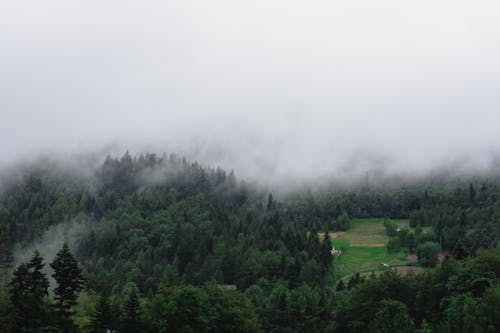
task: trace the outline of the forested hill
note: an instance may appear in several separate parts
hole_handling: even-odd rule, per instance
[[[108,328],[123,332],[342,332],[385,331],[376,325],[384,325],[384,316],[400,315],[401,325],[387,330],[412,331],[416,328],[454,331],[456,311],[465,311],[466,304],[475,304],[482,319],[475,327],[479,330],[499,327],[496,314],[488,314],[488,306],[500,300],[498,283],[500,255],[498,249],[487,252],[480,248],[497,248],[500,237],[500,193],[494,182],[437,185],[385,190],[364,188],[339,191],[300,192],[278,201],[268,192],[238,180],[232,172],[202,166],[174,156],[148,154],[135,157],[127,153],[118,158],[107,157],[102,163],[79,168],[50,162],[31,165],[11,179],[2,182],[0,198],[0,239],[3,294],[0,300],[0,331],[13,332],[18,330],[55,332],[64,331],[101,332]],[[381,217],[409,219],[411,227],[428,227],[431,231],[415,241],[434,242],[451,254],[446,260],[458,263],[430,271],[419,277],[401,277],[389,272],[365,280],[358,277],[345,286],[332,273],[335,263],[328,231],[349,230],[351,218]],[[73,266],[72,276],[83,280],[82,288],[74,288],[74,300],[61,300],[58,289],[62,282],[57,270],[72,261],[74,255],[81,273]],[[26,248],[41,250],[25,260],[18,255]],[[47,243],[58,248],[58,252],[47,250]],[[77,235],[70,230],[79,225]],[[393,290],[386,290],[383,284],[390,285]],[[53,281],[42,278],[53,275]]]

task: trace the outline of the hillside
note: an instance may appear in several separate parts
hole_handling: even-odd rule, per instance
[[[468,301],[485,319],[473,324],[477,328],[497,327],[495,313],[488,310],[497,300],[500,256],[498,252],[500,208],[498,190],[494,183],[442,186],[421,184],[413,189],[356,189],[316,193],[299,192],[292,196],[277,198],[261,188],[237,179],[233,172],[202,166],[179,157],[148,154],[133,157],[128,152],[120,157],[108,157],[100,164],[83,172],[60,163],[33,164],[1,190],[0,205],[3,286],[0,305],[0,331],[11,332],[24,328],[29,330],[94,332],[97,327],[111,327],[119,331],[152,332],[186,330],[210,332],[300,332],[362,332],[377,318],[376,313],[365,307],[393,306],[416,327],[455,331],[457,324],[453,310],[471,311]],[[61,278],[57,272],[60,260],[67,264],[72,256],[77,261],[83,284],[74,290],[74,300],[58,303]],[[425,267],[425,274],[402,276],[390,268],[407,265]],[[449,255],[440,266],[436,260],[440,250],[447,250]],[[343,253],[332,257],[332,245]],[[381,304],[387,298],[397,303]]]

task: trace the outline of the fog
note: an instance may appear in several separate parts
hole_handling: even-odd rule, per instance
[[[78,248],[83,237],[87,236],[94,227],[92,222],[83,217],[79,217],[72,220],[63,222],[49,227],[41,236],[37,238],[28,246],[22,247],[18,245],[14,250],[14,260],[15,266],[23,262],[29,261],[35,250],[38,250],[46,262],[52,262],[65,243],[74,251]]]
[[[500,4],[496,1],[424,1],[413,2],[390,0],[370,1],[222,0],[136,1],[37,1],[1,0],[0,6],[0,167],[23,159],[48,155],[67,156],[97,152],[150,151],[182,154],[208,164],[235,170],[240,177],[270,181],[294,181],[359,175],[373,169],[396,174],[421,174],[443,167],[472,171],[488,169],[495,165],[500,144],[498,128],[500,121]]]

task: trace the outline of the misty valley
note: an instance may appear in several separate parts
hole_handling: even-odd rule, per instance
[[[43,160],[21,164],[3,172],[0,190],[0,332],[398,332],[500,332],[500,179],[493,175],[469,175],[454,179],[430,177],[410,182],[393,181],[390,185],[363,183],[350,186],[323,185],[283,190],[247,182],[233,172],[207,166],[172,155],[143,154],[135,156],[127,153],[121,156],[103,158],[100,162],[75,164],[56,160]]]

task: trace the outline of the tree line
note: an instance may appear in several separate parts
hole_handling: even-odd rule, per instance
[[[100,332],[110,329],[120,332],[187,332],[191,331],[244,332],[358,332],[381,329],[385,317],[396,316],[408,327],[440,331],[453,310],[446,311],[453,297],[472,295],[471,304],[494,301],[499,273],[483,262],[497,260],[498,253],[480,249],[498,247],[500,207],[496,183],[417,186],[403,189],[356,189],[315,193],[305,192],[278,200],[266,191],[237,179],[233,173],[217,168],[207,168],[175,156],[147,154],[136,157],[127,153],[120,157],[107,157],[103,163],[84,174],[37,164],[0,193],[0,266],[4,288],[0,304],[1,318],[10,318],[16,303],[12,288],[15,276],[32,276],[32,271],[42,282],[43,269],[33,269],[43,263],[37,254],[35,262],[13,267],[13,249],[31,243],[55,225],[74,219],[92,220],[91,226],[70,247],[86,284],[72,303],[62,302],[58,310],[57,280],[54,275],[54,291],[40,281],[27,295],[39,295],[36,302],[27,302],[25,311],[16,312],[35,319],[29,313],[38,311],[42,322],[0,320],[17,326],[2,327],[0,331],[10,332],[14,328],[34,331],[34,325],[41,331],[60,330],[65,327],[76,332]],[[436,245],[450,252],[450,262],[461,270],[444,273],[444,264],[419,277],[400,277],[390,273],[369,277],[356,275],[347,283],[333,280],[330,231],[347,230],[352,217],[375,217],[408,218],[414,231],[395,229],[388,219],[386,228],[390,238],[390,250],[402,247],[418,254],[423,265],[434,267]],[[388,290],[388,283],[418,304],[418,308]],[[451,293],[449,289],[452,284],[462,285]],[[439,295],[439,302],[426,295]],[[238,290],[224,290],[227,285]],[[64,313],[62,305],[70,306]]]

